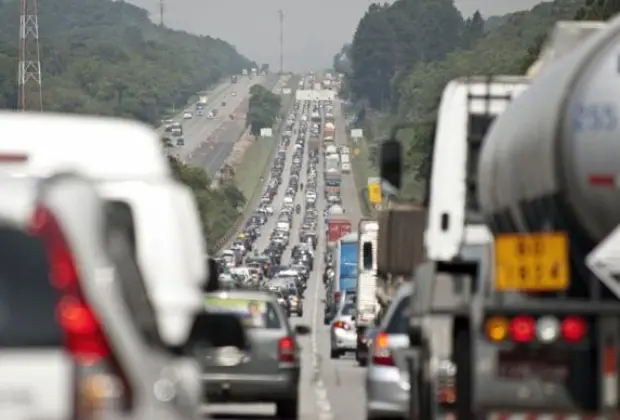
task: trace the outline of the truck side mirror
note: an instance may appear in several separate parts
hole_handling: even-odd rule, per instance
[[[219,263],[214,259],[208,256],[207,261],[207,265],[208,273],[207,278],[203,286],[203,291],[207,293],[217,291],[219,288],[219,278],[221,269]]]
[[[380,174],[381,178],[397,190],[401,188],[402,178],[402,148],[400,142],[393,138],[392,138],[383,142],[380,149]]]

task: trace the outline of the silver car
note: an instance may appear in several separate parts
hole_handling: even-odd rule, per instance
[[[0,177],[0,243],[0,303],[3,331],[0,340],[0,388],[12,390],[14,397],[0,407],[0,418],[19,418],[59,420],[81,418],[177,420],[197,418],[201,392],[198,367],[195,361],[170,354],[159,335],[155,314],[138,267],[124,220],[97,195],[94,185],[79,176],[60,175],[44,179]]]
[[[209,402],[276,402],[276,414],[279,418],[296,419],[298,414],[298,386],[300,375],[300,349],[296,336],[308,334],[311,330],[301,324],[292,329],[275,295],[266,292],[247,290],[233,290],[206,294],[206,311],[215,315],[219,312],[234,313],[241,317],[245,328],[245,337],[241,337],[240,332],[222,325],[213,325],[204,331],[203,340],[195,345],[193,351],[204,368],[203,380],[206,387],[206,395]]]
[[[376,419],[405,418],[408,412],[409,390],[410,386],[408,368],[408,363],[406,356],[409,345],[409,318],[410,298],[413,292],[413,287],[411,283],[406,283],[399,289],[379,327],[376,329],[369,349],[368,366],[366,370],[366,389],[367,419]],[[454,380],[456,372],[454,364],[448,360],[433,360],[431,364],[431,371],[438,408],[443,411],[450,409],[450,405],[455,402],[455,387]]]
[[[343,303],[339,305],[337,312],[331,322],[330,333],[330,352],[331,358],[339,358],[347,352],[355,352],[357,347],[357,335],[355,321],[355,302],[350,299],[345,299]]]

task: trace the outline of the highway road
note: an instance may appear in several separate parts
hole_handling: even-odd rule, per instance
[[[218,115],[219,123],[209,126],[207,120],[207,126],[197,133],[198,138],[206,138],[207,141],[198,141],[199,145],[191,154],[186,157],[186,163],[204,168],[211,177],[220,169],[231,154],[235,143],[243,133],[246,127],[245,116],[248,108],[249,90],[252,84],[247,82],[242,89],[237,88],[237,96],[231,99],[236,99],[234,110],[227,112],[220,111],[222,115]],[[261,84],[267,89],[272,90],[278,84],[279,76],[272,74],[262,79]],[[235,119],[231,120],[229,116],[233,111],[237,111]],[[242,79],[237,84],[238,87],[242,82]],[[205,135],[205,130],[209,133]]]
[[[173,120],[182,122],[184,146],[172,148],[171,154],[178,158],[185,163],[204,166],[211,175],[220,168],[216,165],[223,163],[232,149],[232,145],[239,137],[232,138],[238,131],[230,129],[230,123],[236,123],[236,125],[243,125],[245,111],[242,106],[249,98],[249,88],[255,84],[264,84],[268,88],[272,88],[278,77],[276,75],[254,77],[251,81],[248,76],[239,76],[237,83],[226,82],[213,89],[209,94],[204,116],[196,116],[187,120],[182,118],[185,111],[195,112],[195,103],[190,105],[180,112]],[[214,156],[207,159],[209,149],[205,147],[205,143],[215,142],[222,143],[231,143],[228,153],[224,157],[224,151],[218,151]],[[217,109],[217,116],[209,120],[206,115],[213,109]],[[194,156],[195,152],[200,154],[200,159]],[[230,115],[235,115],[235,120],[231,121]]]
[[[323,270],[323,253],[326,245],[325,236],[321,233],[316,254],[315,269],[308,283],[304,301],[304,314],[302,318],[292,318],[292,324],[302,323],[312,328],[312,335],[300,339],[302,363],[302,371],[299,390],[300,403],[299,420],[357,420],[365,418],[364,368],[358,366],[353,355],[347,355],[337,360],[330,359],[329,327],[323,324],[323,304],[324,290],[321,278]],[[272,404],[236,405],[211,405],[208,410],[217,419],[252,419],[271,418],[275,412]],[[343,204],[347,215],[356,226],[361,216],[357,192],[352,175],[345,175],[343,181]],[[292,142],[283,175],[282,187],[273,203],[276,211],[282,206],[285,188],[288,183],[289,170],[294,142]],[[269,236],[276,224],[276,217],[272,217],[264,226],[263,233],[257,242],[258,249],[262,251],[268,244]],[[337,137],[342,144],[346,144],[346,137],[344,120],[340,111],[340,104],[335,105],[336,126],[338,130]],[[323,183],[320,175],[318,186],[319,198],[318,207],[320,215],[325,206],[322,193]],[[293,232],[298,231],[301,220],[300,216],[294,215]],[[304,204],[303,194],[299,193],[296,198],[296,204]],[[319,232],[325,232],[324,220],[319,221]],[[283,265],[287,262],[290,255],[288,250],[283,257]],[[301,182],[305,183],[305,165],[301,172]],[[296,234],[292,233],[291,247],[295,244]],[[322,169],[322,162],[318,166]]]

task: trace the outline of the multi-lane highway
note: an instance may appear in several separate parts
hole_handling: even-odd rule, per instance
[[[207,138],[200,143],[186,159],[187,163],[204,168],[210,176],[214,175],[223,165],[228,157],[230,156],[235,143],[246,129],[245,115],[248,109],[249,91],[256,79],[245,84],[244,89],[236,88],[237,96],[234,97],[236,106],[230,112],[219,111],[225,115],[218,115],[219,122],[214,125],[210,134],[200,133],[198,138]],[[271,90],[280,82],[280,78],[276,75],[272,75],[262,78],[261,84],[267,89]],[[240,80],[236,85],[237,87],[243,82]],[[248,78],[239,78],[244,80],[246,83]],[[208,131],[208,126],[202,129]],[[232,120],[229,115],[234,115]]]
[[[302,318],[292,318],[292,324],[302,323],[312,328],[312,334],[308,337],[300,337],[300,343],[302,350],[302,371],[299,390],[300,405],[299,420],[315,420],[346,419],[355,420],[365,418],[364,368],[358,366],[352,355],[347,355],[337,360],[330,359],[329,327],[323,324],[323,299],[325,294],[321,278],[323,270],[323,252],[325,248],[325,228],[321,219],[317,230],[321,233],[315,258],[315,269],[308,283],[304,301],[305,310]],[[274,415],[273,404],[263,404],[241,405],[211,405],[208,410],[217,418],[240,419],[253,419],[268,418]],[[352,175],[343,175],[342,198],[346,213],[356,227],[361,216],[358,195]],[[346,144],[345,122],[340,109],[340,103],[335,103],[335,113],[337,130],[337,138],[341,144]],[[272,217],[263,228],[263,233],[256,243],[259,250],[266,248],[269,241],[269,234],[274,230],[277,217]],[[288,185],[293,149],[291,144],[288,154],[282,182],[284,186]],[[320,173],[318,188],[318,207],[320,215],[325,207],[325,203],[322,193],[323,187],[322,176]],[[276,212],[283,206],[284,188],[281,188],[273,206]],[[307,155],[300,176],[300,182],[307,184],[306,175]],[[300,227],[300,216],[294,215],[292,231],[297,232]],[[303,193],[296,196],[296,203],[303,205]],[[283,264],[287,264],[290,253],[284,253]],[[292,234],[291,246],[295,245],[296,234]],[[319,171],[323,170],[321,162]]]
[[[195,103],[191,104],[180,112],[173,120],[181,122],[183,129],[184,146],[173,148],[171,153],[184,162],[193,165],[203,167],[209,175],[213,175],[219,169],[231,152],[234,144],[243,131],[245,123],[244,118],[250,93],[250,88],[255,84],[262,84],[269,89],[273,88],[279,78],[275,75],[253,77],[253,80],[246,76],[240,76],[237,83],[225,82],[215,87],[209,94],[204,116],[195,115],[190,120],[182,118],[185,111],[195,113]],[[217,110],[217,115],[212,119],[207,118],[207,114],[213,109]]]

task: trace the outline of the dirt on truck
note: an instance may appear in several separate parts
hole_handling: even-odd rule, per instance
[[[328,231],[327,236],[328,242],[334,242],[338,240],[352,231],[352,223],[348,219],[338,218],[330,218],[328,222]]]

